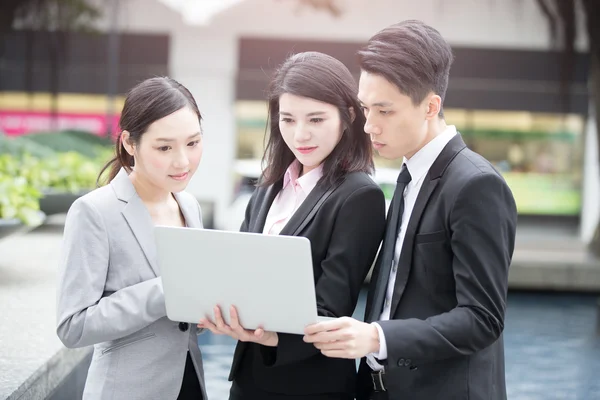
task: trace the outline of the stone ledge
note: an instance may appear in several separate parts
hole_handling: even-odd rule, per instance
[[[86,348],[72,349],[63,348],[57,353],[24,382],[11,394],[4,400],[36,400],[48,398],[73,371],[79,365],[91,354],[92,348],[87,346]]]

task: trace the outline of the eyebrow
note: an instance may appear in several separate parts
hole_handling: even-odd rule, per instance
[[[306,115],[309,116],[315,116],[327,114],[326,113],[325,111],[314,111],[316,112],[311,112]],[[291,113],[283,111],[280,111],[279,114],[282,115],[289,116],[293,116]]]
[[[163,142],[173,142],[177,140],[170,138],[158,138],[155,140]],[[191,135],[186,139],[188,140],[192,139],[196,137],[200,136],[201,133],[199,132],[196,133]]]
[[[379,102],[372,104],[372,107],[389,107],[393,105],[393,103],[391,102],[382,101],[384,102]],[[359,101],[361,105],[365,105],[360,99]]]

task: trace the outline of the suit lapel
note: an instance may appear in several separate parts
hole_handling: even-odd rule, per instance
[[[154,236],[154,224],[149,212],[139,196],[138,196],[132,183],[126,171],[123,168],[111,182],[111,185],[118,199],[124,202],[125,204],[121,212],[125,219],[142,250],[147,261],[155,275],[159,277],[159,273]],[[198,211],[194,210],[194,206],[185,200],[185,197],[180,194],[176,194],[175,196],[188,226],[193,227],[200,227]]]
[[[405,235],[399,260],[395,283],[390,315],[393,316],[401,298],[407,283],[412,264],[413,246],[416,233],[422,216],[431,195],[439,183],[439,179],[431,180],[429,174],[427,174],[417,197],[415,205],[411,214]]]
[[[314,216],[323,203],[339,185],[341,180],[332,186],[320,182],[316,185],[282,229],[280,235],[297,236]]]
[[[129,201],[122,211],[122,213],[140,246],[147,260],[156,276],[159,276],[159,271],[157,265],[155,244],[153,234],[153,222],[151,217],[145,206],[139,196],[135,195]]]
[[[424,179],[423,183],[418,195],[409,221],[400,256],[392,301],[390,317],[393,318],[406,286],[412,265],[414,242],[420,222],[422,216],[426,208],[430,198],[440,181],[446,169],[451,162],[466,146],[459,133],[451,139],[441,152],[432,165]]]
[[[202,228],[200,222],[200,218],[197,204],[194,202],[189,202],[185,196],[181,193],[174,193],[174,196],[184,217],[186,226],[192,228]]]

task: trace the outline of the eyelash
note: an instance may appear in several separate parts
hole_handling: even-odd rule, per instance
[[[171,149],[171,146],[163,146],[158,148],[158,150],[162,152],[165,152]],[[198,140],[188,143],[188,146],[193,147],[195,147],[200,141],[201,140]]]
[[[311,118],[310,121],[311,123],[318,124],[323,122],[325,120],[322,118]],[[279,121],[286,123],[290,123],[295,122],[290,118],[283,118]]]

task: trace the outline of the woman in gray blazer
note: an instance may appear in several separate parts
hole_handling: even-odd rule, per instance
[[[171,78],[152,78],[141,83],[128,93],[120,119],[121,132],[116,143],[116,156],[101,173],[110,168],[109,183],[78,199],[69,210],[66,221],[57,295],[57,333],[64,345],[71,348],[93,345],[94,351],[84,391],[84,399],[206,399],[201,353],[198,347],[196,326],[167,319],[161,279],[158,271],[153,233],[153,225],[202,227],[200,207],[195,198],[183,191],[196,170],[202,155],[201,116],[195,101],[187,89]]]

